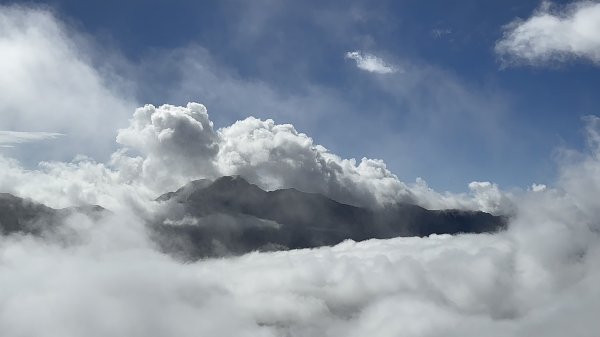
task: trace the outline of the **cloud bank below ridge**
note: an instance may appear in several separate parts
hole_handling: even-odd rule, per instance
[[[600,193],[599,118],[589,117],[586,122],[590,147],[588,152],[565,156],[560,178],[554,187],[514,197],[516,212],[508,231],[491,235],[432,236],[427,238],[401,238],[357,243],[348,241],[334,247],[273,253],[252,253],[238,258],[207,260],[183,264],[160,253],[147,238],[142,219],[143,207],[131,207],[133,191],[106,190],[124,202],[114,204],[115,212],[97,222],[77,215],[65,224],[77,234],[74,240],[57,242],[24,236],[1,237],[0,249],[0,301],[4,310],[0,312],[0,325],[7,336],[48,334],[102,336],[106,335],[153,336],[212,334],[227,336],[311,336],[317,333],[327,336],[398,336],[480,336],[563,336],[567,334],[594,336],[600,297],[597,285],[600,280],[599,207],[592,197]],[[79,179],[88,179],[94,171],[96,184],[119,179],[118,174],[106,175],[106,167],[88,162],[79,162],[28,174],[34,179],[39,176],[64,187],[79,172],[86,171]]]

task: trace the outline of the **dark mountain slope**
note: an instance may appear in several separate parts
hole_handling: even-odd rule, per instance
[[[285,189],[267,192],[239,177],[222,177],[213,182],[206,180],[192,182],[174,192],[167,193],[157,198],[166,211],[164,215],[149,221],[150,234],[163,251],[188,259],[246,253],[255,250],[280,250],[334,245],[348,239],[359,241],[374,238],[384,239],[402,236],[426,236],[432,234],[480,233],[500,230],[506,227],[506,219],[485,213],[454,210],[431,211],[412,204],[398,204],[379,209],[368,209],[340,203],[319,194],[307,193],[292,189]],[[55,209],[8,194],[0,194],[0,235],[16,233],[39,235],[50,233],[63,222],[66,217],[76,212],[98,217],[106,210],[98,206],[86,206],[62,209]]]
[[[92,205],[66,208],[62,209],[54,209],[27,199],[20,198],[7,193],[0,193],[0,234],[5,235],[16,233],[40,235],[47,231],[51,231],[63,221],[68,216],[74,213],[83,213],[91,216],[95,216],[106,210],[100,206]]]
[[[239,177],[222,177],[208,185],[204,182],[190,184],[176,192],[161,196],[157,200],[170,203],[179,210],[175,216],[164,219],[154,226],[155,236],[166,251],[177,251],[192,257],[211,255],[215,252],[237,254],[255,250],[286,249],[305,248],[336,244],[347,239],[358,241],[374,238],[382,239],[403,236],[424,236],[435,234],[479,233],[496,231],[505,228],[505,219],[482,212],[452,210],[434,211],[410,204],[399,204],[376,210],[343,204],[319,194],[307,193],[292,189],[285,189],[267,192]]]

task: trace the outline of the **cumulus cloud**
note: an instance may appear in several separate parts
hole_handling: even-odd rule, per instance
[[[136,110],[128,128],[120,130],[117,138],[118,142],[141,156],[128,156],[127,151],[118,151],[113,157],[113,164],[134,176],[163,191],[177,188],[191,179],[204,178],[214,178],[224,175],[240,175],[266,189],[288,188],[292,187],[311,192],[319,192],[345,202],[371,206],[405,200],[411,200],[411,194],[407,187],[387,169],[383,161],[363,158],[358,164],[354,159],[343,159],[317,144],[308,136],[299,132],[290,124],[278,125],[272,120],[265,121],[250,117],[215,131],[204,106],[197,103],[191,103],[184,107],[164,105],[157,108],[150,105]]]
[[[119,130],[117,137],[117,142],[126,147],[140,153],[143,157],[126,157],[126,151],[122,150],[113,155],[113,162],[119,166],[125,168],[124,174],[132,174],[134,169],[138,171],[138,176],[145,178],[148,183],[155,182],[157,187],[171,187],[182,184],[191,177],[208,176],[215,176],[214,159],[219,149],[218,138],[213,129],[213,124],[208,118],[207,110],[202,104],[190,103],[185,107],[177,107],[169,105],[164,105],[156,108],[150,104],[136,110],[128,128]]]
[[[345,54],[345,58],[350,59],[355,61],[358,68],[366,71],[381,74],[385,74],[394,73],[400,70],[397,67],[389,64],[380,58],[372,54],[366,53],[361,52],[363,51],[350,51]]]
[[[364,206],[377,207],[398,202],[414,202],[429,208],[479,209],[498,214],[510,213],[510,203],[496,185],[484,182],[471,184],[469,194],[440,194],[428,188],[423,180],[412,185],[406,184],[390,171],[383,160],[363,158],[359,160],[342,158],[316,143],[307,135],[297,131],[291,124],[277,124],[272,120],[262,120],[252,117],[241,120],[229,126],[215,130],[205,107],[197,103],[190,103],[185,107],[166,105],[156,107],[149,105],[136,110],[128,128],[119,130],[117,141],[124,147],[113,154],[111,164],[123,181],[137,182],[153,188],[158,193],[176,189],[193,179],[207,178],[212,179],[225,175],[239,175],[264,189],[295,188],[303,191],[320,193],[342,202]]]
[[[592,1],[579,1],[568,5],[563,8],[557,8],[549,2],[544,2],[540,8],[534,12],[532,16],[525,20],[518,19],[505,26],[503,38],[496,43],[495,50],[505,63],[509,64],[514,62],[535,65],[542,65],[554,62],[564,62],[573,59],[585,59],[600,65],[600,4]]]
[[[222,149],[219,154],[218,163],[223,174],[239,174],[268,189],[290,187],[322,193],[338,200],[355,204],[368,205],[383,204],[403,200],[412,200],[411,194],[406,185],[399,181],[397,177],[390,172],[383,161],[364,158],[358,163],[353,159],[343,159],[329,151],[324,147],[314,143],[312,139],[305,134],[299,132],[290,124],[278,125],[272,120],[263,121],[253,118],[247,118],[219,131],[222,141]]]

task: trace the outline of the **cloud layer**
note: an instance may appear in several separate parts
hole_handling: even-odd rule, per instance
[[[555,9],[551,3],[546,2],[529,18],[525,20],[517,20],[507,25],[502,39],[498,41],[495,47],[496,52],[506,64],[519,63],[534,65],[543,65],[555,62],[563,62],[575,59],[584,59],[600,65],[600,4],[592,1],[578,1],[563,8]]]

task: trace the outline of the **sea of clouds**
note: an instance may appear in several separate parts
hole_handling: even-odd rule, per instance
[[[47,193],[78,176],[97,187],[98,200],[112,206],[113,213],[96,222],[79,214],[69,219],[65,225],[75,237],[69,241],[18,235],[3,237],[0,242],[0,329],[4,336],[58,335],[63,336],[173,336],[213,335],[230,336],[362,336],[366,335],[381,336],[562,336],[566,335],[595,336],[597,315],[600,311],[600,243],[598,239],[600,208],[595,198],[600,192],[600,156],[598,118],[589,118],[588,123],[590,146],[588,153],[566,153],[560,178],[552,188],[513,196],[514,215],[507,231],[494,234],[372,240],[359,243],[348,241],[337,246],[284,252],[253,253],[233,258],[211,259],[184,263],[159,252],[147,236],[142,215],[152,211],[152,202],[146,202],[127,185],[112,184],[120,179],[116,173],[101,165],[85,163],[55,165],[45,171],[12,173],[12,180],[32,178],[44,190],[44,183],[52,186]],[[89,193],[83,184],[73,195]]]

